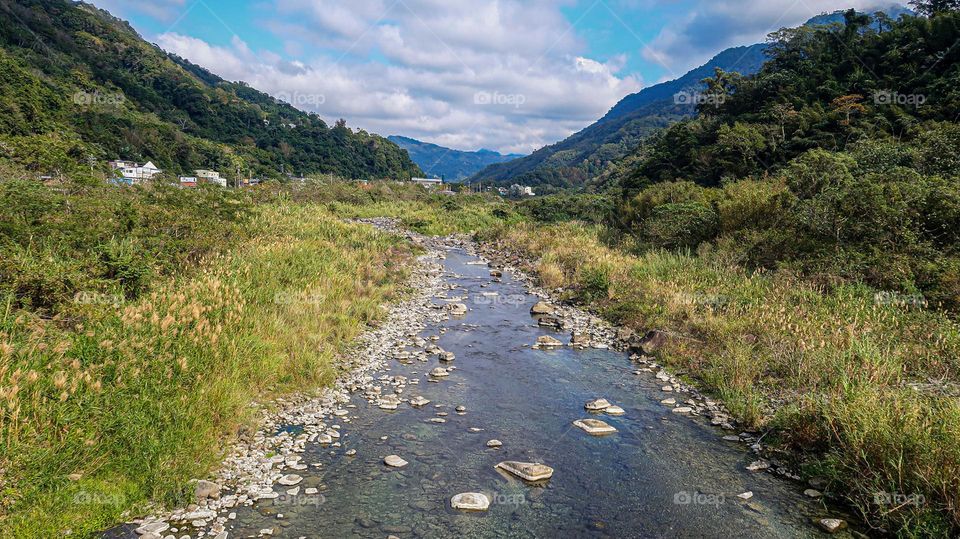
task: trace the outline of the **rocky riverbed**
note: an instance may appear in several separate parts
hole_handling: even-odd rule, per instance
[[[391,308],[384,324],[366,333],[344,359],[345,373],[331,389],[287,397],[261,406],[261,428],[238,439],[214,477],[195,482],[195,504],[175,511],[155,514],[112,532],[151,539],[193,537],[384,537],[539,536],[562,529],[586,536],[675,536],[690,533],[768,537],[805,537],[831,515],[806,495],[764,472],[792,475],[780,466],[736,448],[744,443],[760,454],[758,434],[739,430],[727,410],[684,384],[645,353],[628,353],[629,348],[654,351],[658,335],[637,336],[571,306],[559,304],[498,253],[482,250],[466,237],[431,238],[405,231],[389,220],[375,219],[365,223],[406,237],[426,250],[411,273],[411,297]],[[587,445],[575,432],[595,440]]]

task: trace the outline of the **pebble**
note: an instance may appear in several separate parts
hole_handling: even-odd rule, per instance
[[[406,466],[409,463],[397,455],[391,455],[384,458],[384,463],[388,466],[396,468],[401,468]]]

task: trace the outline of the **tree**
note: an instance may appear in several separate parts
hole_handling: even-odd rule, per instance
[[[949,11],[955,11],[960,10],[960,0],[911,0],[910,4],[917,12],[927,16],[933,16],[937,14]]]

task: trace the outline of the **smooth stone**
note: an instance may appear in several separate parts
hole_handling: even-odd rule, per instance
[[[304,479],[302,477],[296,474],[289,474],[282,477],[278,480],[278,483],[285,486],[292,486],[296,485]]]
[[[551,478],[555,469],[540,463],[532,463],[513,461],[505,461],[497,464],[495,468],[500,469],[528,481],[534,482]]]
[[[823,495],[823,493],[817,490],[813,489],[807,489],[803,492],[807,497],[814,498],[821,498]]]
[[[597,436],[615,433],[617,429],[603,421],[595,419],[581,419],[573,422],[573,424],[591,435]]]
[[[487,441],[486,446],[492,448],[498,448],[502,446],[503,444],[500,440],[494,439]]]
[[[207,480],[197,480],[195,487],[195,498],[198,503],[209,498],[215,499],[219,499],[222,487],[218,484]]]
[[[169,524],[165,522],[153,522],[151,523],[142,525],[135,530],[136,533],[140,535],[145,535],[149,533],[160,534],[170,528]]]
[[[690,407],[678,407],[671,410],[675,413],[677,413],[684,414],[690,413],[694,410]]]
[[[555,311],[555,307],[543,301],[540,301],[534,305],[531,309],[531,314],[536,315],[542,315],[553,314]]]
[[[488,497],[481,493],[461,493],[452,497],[451,501],[451,505],[454,509],[470,511],[487,511],[490,505],[490,501]]]
[[[437,377],[444,377],[449,376],[449,372],[446,368],[438,367],[430,371],[430,376]]]
[[[600,398],[588,402],[585,404],[585,408],[590,411],[601,411],[607,409],[612,405],[606,399]]]
[[[676,399],[672,398],[667,398],[669,399],[664,399],[660,401],[660,403],[665,405],[669,405],[671,406],[676,404]]]
[[[346,457],[347,456],[354,456],[357,454],[357,450],[355,449],[350,449],[345,452]]]
[[[418,407],[424,406],[430,403],[431,401],[421,396],[416,396],[410,400],[410,405]]]
[[[384,458],[384,463],[388,466],[396,468],[401,468],[407,465],[409,463],[397,455],[391,455]]]
[[[823,518],[825,519],[820,519],[818,523],[821,528],[828,533],[832,534],[844,529],[847,527],[847,523],[843,519],[829,518]]]
[[[759,460],[755,461],[745,468],[749,471],[761,471],[769,469],[770,465],[767,461]]]
[[[550,336],[542,336],[537,339],[537,345],[541,347],[550,347],[548,348],[562,347],[564,343]]]
[[[605,414],[616,416],[620,416],[626,413],[624,409],[618,406],[611,406],[603,411]]]
[[[736,496],[739,498],[744,500],[748,500],[752,498],[754,495],[752,491],[747,491]]]

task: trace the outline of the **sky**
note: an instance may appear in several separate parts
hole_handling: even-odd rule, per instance
[[[599,119],[620,99],[647,86],[682,76],[725,48],[762,42],[767,34],[782,27],[795,26],[818,14],[853,7],[865,10],[897,3],[886,0],[267,0],[92,0],[94,4],[127,21],[146,39],[231,81],[242,81],[302,109],[317,113],[331,124],[341,117],[351,126],[383,135],[402,135],[461,150],[491,149],[505,153],[528,153],[569,136]]]

